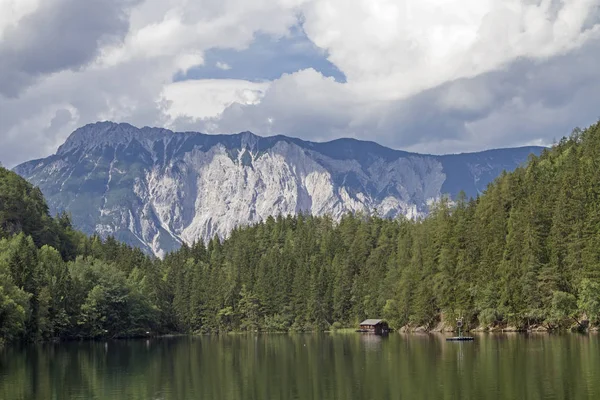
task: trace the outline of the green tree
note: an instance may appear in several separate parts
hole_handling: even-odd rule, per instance
[[[577,301],[574,295],[572,294],[559,291],[554,291],[553,295],[549,321],[551,324],[559,326],[565,326],[573,323],[573,321],[578,322],[575,318],[575,314],[577,310]]]
[[[600,282],[586,278],[581,281],[579,287],[577,305],[578,308],[581,313],[586,315],[589,321],[593,323],[597,323],[600,322]]]
[[[240,328],[245,331],[258,332],[261,327],[260,321],[261,317],[259,300],[251,291],[247,289],[246,285],[243,285],[241,291],[241,296],[239,304]]]
[[[14,284],[5,264],[0,259],[0,346],[3,342],[12,340],[20,336],[24,333],[26,320],[29,313],[29,305],[30,295],[15,285]]]

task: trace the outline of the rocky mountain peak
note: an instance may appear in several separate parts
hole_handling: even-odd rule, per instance
[[[176,133],[165,129],[145,127],[140,129],[128,124],[100,122],[77,129],[59,149],[56,155],[22,164],[14,170],[43,190],[53,213],[65,210],[71,213],[76,227],[88,233],[110,235],[159,256],[186,243],[217,236],[226,237],[236,226],[260,222],[270,216],[304,213],[328,215],[336,219],[348,212],[376,212],[385,217],[407,216],[411,218],[426,215],[432,202],[444,195],[455,196],[462,190],[474,197],[504,170],[511,170],[526,160],[530,153],[539,153],[541,148],[504,149],[487,152],[445,156],[422,155],[390,149],[373,142],[345,138],[319,144],[282,136],[261,137],[249,132],[227,135],[208,135],[194,132]]]
[[[58,148],[57,154],[60,155],[68,153],[75,150],[89,150],[97,147],[108,146],[115,146],[121,144],[129,144],[133,139],[141,143],[150,143],[172,135],[174,133],[166,129],[143,127],[145,128],[139,129],[127,123],[117,123],[109,121],[103,121],[89,124],[77,129],[69,136],[64,144]]]

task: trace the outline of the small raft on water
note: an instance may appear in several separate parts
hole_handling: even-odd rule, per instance
[[[459,336],[451,337],[446,338],[446,341],[473,341],[474,337],[467,336],[463,336],[462,333],[462,329],[464,324],[462,315],[461,317],[457,318],[456,321],[456,325],[458,329]]]
[[[446,341],[474,341],[474,337],[466,336],[458,336],[456,337],[450,337],[446,338]]]

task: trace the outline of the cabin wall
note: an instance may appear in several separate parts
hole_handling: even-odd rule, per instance
[[[366,332],[378,334],[386,333],[390,331],[389,330],[388,326],[383,324],[380,324],[375,326],[371,325],[360,325],[360,330]]]
[[[371,325],[361,325],[360,328],[362,330],[375,332],[377,328]]]

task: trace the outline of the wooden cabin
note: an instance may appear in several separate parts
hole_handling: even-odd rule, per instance
[[[384,320],[378,319],[368,319],[360,323],[360,327],[358,331],[359,332],[371,333],[378,334],[386,334],[389,332],[389,328],[388,324]]]

